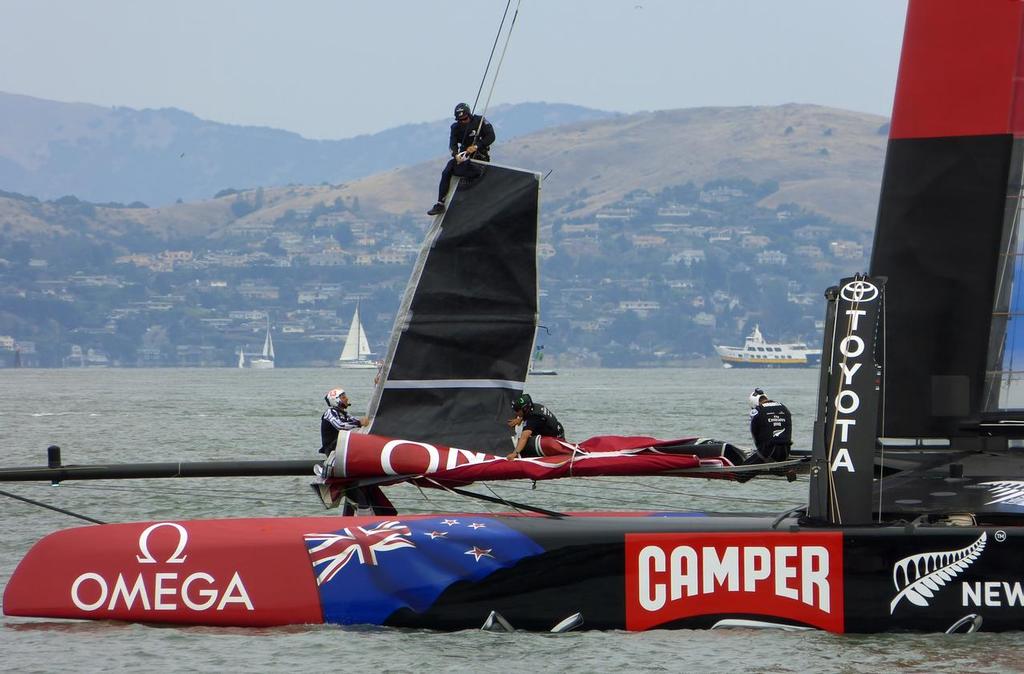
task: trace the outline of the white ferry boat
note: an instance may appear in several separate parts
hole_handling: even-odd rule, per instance
[[[821,349],[809,349],[805,343],[781,343],[775,344],[766,342],[757,324],[746,339],[743,347],[719,346],[714,347],[721,359],[725,368],[738,367],[780,368],[785,367],[814,367],[820,363]]]

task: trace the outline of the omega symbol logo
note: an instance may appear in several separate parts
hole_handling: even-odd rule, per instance
[[[845,300],[849,302],[870,302],[876,299],[879,293],[877,287],[871,283],[866,281],[853,281],[843,286],[840,292],[840,296]]]
[[[181,554],[185,549],[188,539],[188,534],[185,528],[179,524],[170,522],[162,522],[151,525],[143,531],[139,538],[139,550],[141,554],[137,556],[138,563],[157,563],[157,560],[153,558],[148,548],[148,540],[151,533],[155,530],[161,527],[171,527],[177,530],[178,534],[178,544],[174,551],[165,561],[165,563],[174,564],[183,564],[187,556]]]

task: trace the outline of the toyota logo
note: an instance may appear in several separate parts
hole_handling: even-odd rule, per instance
[[[867,281],[858,280],[852,281],[843,286],[840,292],[841,299],[850,302],[870,302],[876,299],[879,293],[878,288],[873,284]]]

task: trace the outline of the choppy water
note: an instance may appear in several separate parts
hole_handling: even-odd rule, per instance
[[[467,631],[450,634],[389,629],[316,626],[269,629],[186,628],[0,617],[0,671],[230,671],[339,670],[516,672],[521,671],[778,671],[1024,671],[1024,634],[860,636],[732,630],[720,631],[584,632],[556,635]],[[354,411],[361,413],[370,393],[372,372],[211,369],[203,370],[0,370],[0,466],[44,465],[47,444],[60,444],[65,463],[316,457],[322,392],[340,384],[349,391]],[[793,410],[796,446],[809,447],[816,381],[813,371],[688,370],[578,370],[532,380],[527,391],[556,412],[573,440],[599,434],[648,434],[665,438],[698,434],[748,445],[746,396],[757,385]],[[0,483],[2,490],[106,521],[281,515],[319,516],[325,513],[301,477],[67,483],[59,487],[26,483]],[[775,513],[805,502],[807,483],[762,478],[743,485],[703,479],[564,480],[538,485],[495,485],[496,491],[507,498],[561,510],[639,508]],[[0,591],[29,546],[48,532],[85,523],[0,496]],[[390,490],[399,511],[482,510],[483,506],[432,493],[427,504],[416,489]]]

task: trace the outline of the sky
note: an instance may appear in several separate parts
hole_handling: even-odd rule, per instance
[[[309,138],[338,139],[448,117],[457,101],[474,102],[507,0],[179,0],[160,2],[135,0],[0,0],[0,91],[62,101],[137,108],[175,107],[216,122],[284,128]],[[620,112],[694,107],[810,103],[890,116],[907,0],[518,0],[518,14],[489,104],[539,101],[567,103]]]

